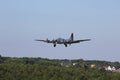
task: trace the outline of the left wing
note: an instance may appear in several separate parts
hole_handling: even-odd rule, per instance
[[[82,40],[78,40],[67,42],[70,44],[74,43],[78,43],[86,41],[90,41],[92,39],[84,39]]]

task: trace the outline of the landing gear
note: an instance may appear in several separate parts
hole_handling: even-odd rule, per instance
[[[65,47],[67,47],[67,44],[64,43]]]
[[[56,47],[56,44],[54,44],[54,47]]]
[[[64,43],[65,47],[67,47],[67,44]],[[54,47],[56,47],[56,44],[53,44]]]

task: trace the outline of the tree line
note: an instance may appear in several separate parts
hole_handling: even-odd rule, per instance
[[[61,66],[60,63],[66,61],[70,61],[68,60],[54,60],[42,58],[31,58],[25,57],[21,58],[11,57],[4,57],[0,56],[0,80],[120,80],[120,73],[113,72],[109,71],[102,70],[102,69],[86,67],[81,67],[71,66],[69,67]],[[120,64],[118,61],[117,63],[111,62],[107,62],[103,63],[105,62],[95,61],[94,60],[90,62],[91,61],[86,61],[81,59],[79,60],[71,60],[72,63],[77,62],[82,63],[82,62],[87,64],[88,65],[94,62],[99,63],[102,65],[106,63],[111,65],[113,65],[114,64],[119,66]]]

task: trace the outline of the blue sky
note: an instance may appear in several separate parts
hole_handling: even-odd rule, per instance
[[[0,1],[0,53],[2,56],[23,57],[40,57],[54,59],[76,59],[95,60],[119,61],[120,63],[120,23],[120,1],[118,0],[65,0],[33,0],[4,0]],[[47,39],[45,38],[51,39],[51,40],[59,37],[68,38],[73,31],[76,40],[77,39],[84,39],[88,38],[93,39],[89,42],[85,42],[78,44],[73,44],[73,45],[66,48],[62,45],[58,45],[55,49],[52,44],[48,44],[40,42],[35,42],[34,39]]]

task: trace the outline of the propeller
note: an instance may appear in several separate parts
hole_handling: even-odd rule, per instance
[[[56,43],[56,40],[53,39],[52,42],[55,43]]]

